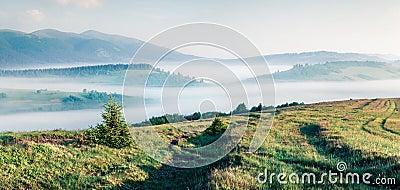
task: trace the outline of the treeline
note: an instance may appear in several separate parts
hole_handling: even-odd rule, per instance
[[[290,107],[294,106],[305,105],[304,102],[299,103],[297,102],[291,102],[293,103],[288,103],[282,104],[277,106],[276,108],[283,108]]]
[[[267,110],[269,111],[274,110],[275,107],[273,106],[263,106],[260,102],[258,106],[254,106],[249,110],[244,103],[242,103],[238,105],[230,114],[239,114],[251,112],[258,112]]]
[[[203,119],[213,118],[217,116],[226,116],[238,114],[242,114],[252,112],[258,112],[264,110],[272,110],[275,108],[272,106],[263,106],[261,103],[257,106],[252,107],[249,111],[244,103],[241,103],[232,111],[228,113],[218,112],[207,112],[203,113],[197,112],[194,113],[189,115],[171,114],[166,114],[162,116],[154,116],[150,118],[149,119],[139,123],[133,124],[134,127],[146,126],[159,125],[163,124],[180,122],[187,121],[192,121],[196,120]]]
[[[109,65],[83,66],[79,67],[63,68],[35,69],[15,70],[0,70],[0,76],[5,77],[35,77],[54,76],[77,77],[81,77],[101,75],[109,75],[117,71],[124,71],[128,69],[133,70],[149,70],[153,68],[150,64],[134,64],[130,65],[124,64],[111,64]],[[157,67],[155,70],[161,72]]]
[[[184,76],[180,73],[175,74],[168,71],[165,71],[159,68],[154,68],[148,64],[134,64],[130,66],[126,64],[116,64],[114,65],[107,65],[87,66],[67,68],[36,69],[18,70],[0,70],[0,77],[16,77],[33,78],[37,77],[40,78],[53,77],[86,78],[101,83],[122,84],[124,80],[125,74],[124,72],[128,69],[134,71],[147,71],[153,69],[153,71],[149,76],[145,73],[147,72],[141,73],[140,72],[136,75],[130,75],[129,84],[133,85],[135,84],[142,85],[146,82],[148,86],[163,86],[166,80],[168,79],[168,82],[164,85],[169,86],[176,86],[185,84],[194,78],[188,76]],[[98,78],[90,78],[98,76],[102,76]]]
[[[94,90],[88,91],[85,88],[82,93],[78,96],[79,95],[70,95],[61,99],[61,102],[63,106],[63,109],[80,109],[93,107],[98,107],[103,104],[109,101],[111,95],[113,99],[120,104],[122,103],[122,95],[118,94],[109,94],[105,92],[98,92]]]
[[[180,73],[178,72],[177,74],[173,73],[168,72],[170,71],[165,72],[162,70],[154,70],[157,72],[152,72],[149,76],[147,81],[147,85],[152,86],[170,86],[181,85],[185,84],[191,80],[194,79],[188,76],[184,76]]]
[[[158,125],[170,123],[174,123],[186,121],[193,121],[201,119],[214,118],[216,115],[221,116],[227,116],[228,114],[221,112],[208,112],[204,113],[196,112],[194,113],[189,115],[171,114],[166,114],[162,116],[154,116],[149,119],[139,123],[133,124],[134,127],[147,126]]]

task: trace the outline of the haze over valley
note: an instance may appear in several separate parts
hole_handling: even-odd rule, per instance
[[[24,118],[21,122],[32,121],[30,129],[21,129],[17,127],[24,124],[17,122],[7,122],[2,126],[1,131],[28,130],[47,130],[54,129],[53,125],[37,122],[45,114],[59,121],[57,127],[64,129],[85,129],[95,120],[99,120],[98,115],[93,113],[100,112],[103,103],[107,101],[107,94],[113,93],[118,97],[126,96],[124,104],[139,105],[146,99],[149,112],[145,114],[138,114],[136,109],[129,108],[124,111],[136,116],[130,122],[139,122],[149,117],[163,114],[161,105],[162,101],[174,102],[174,96],[165,94],[162,100],[159,98],[159,94],[168,89],[178,89],[190,82],[190,86],[184,87],[191,93],[183,93],[180,102],[186,105],[180,108],[181,114],[189,114],[200,110],[189,105],[194,102],[200,102],[206,99],[218,100],[217,107],[206,107],[204,111],[229,111],[231,108],[223,92],[208,82],[196,78],[199,71],[218,71],[220,78],[234,86],[242,83],[251,83],[255,77],[263,84],[270,76],[253,76],[244,63],[237,59],[215,59],[220,63],[214,62],[209,58],[185,54],[174,51],[159,62],[155,67],[145,59],[131,65],[129,61],[134,53],[144,42],[140,40],[117,35],[112,35],[92,30],[80,33],[63,32],[51,29],[46,29],[30,33],[8,30],[0,30],[0,89],[2,105],[0,109],[0,119],[7,121],[15,117]],[[357,98],[394,97],[400,95],[400,89],[392,86],[400,81],[400,64],[399,57],[380,54],[342,53],[323,51],[315,52],[305,52],[267,55],[263,56],[269,65],[270,72],[275,81],[275,100],[270,98],[269,105],[276,105],[294,101],[309,103]],[[60,121],[65,113],[73,113],[78,117],[80,110],[84,116],[74,123]],[[152,52],[165,51],[163,47],[152,45]],[[256,93],[247,95],[254,100],[248,104],[257,104]],[[252,61],[256,57],[248,57],[244,61]],[[198,60],[182,65],[186,60]],[[374,91],[368,85],[377,85]],[[143,93],[144,88],[148,89],[145,97]],[[265,68],[262,62],[259,69]],[[255,83],[251,88],[257,88]],[[93,92],[99,94],[87,94]]]

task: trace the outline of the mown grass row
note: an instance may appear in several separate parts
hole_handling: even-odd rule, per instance
[[[385,130],[391,133],[398,135],[400,135],[400,118],[399,107],[397,106],[400,106],[400,100],[393,101],[396,106],[396,107],[393,112],[391,116],[385,120],[383,125],[382,126],[383,130]]]

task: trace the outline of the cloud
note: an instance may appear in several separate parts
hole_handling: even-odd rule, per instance
[[[58,3],[62,5],[66,5],[71,1],[69,0],[57,0]]]
[[[35,21],[40,22],[44,20],[45,19],[45,15],[40,11],[36,9],[32,9],[34,10],[29,10],[25,12],[29,17],[34,19]]]
[[[99,0],[79,0],[77,1],[80,6],[87,8],[93,7],[97,7],[101,5],[101,4]]]
[[[79,7],[88,8],[92,8],[101,6],[101,4],[100,0],[56,0],[57,2],[58,3],[62,5],[74,5]]]

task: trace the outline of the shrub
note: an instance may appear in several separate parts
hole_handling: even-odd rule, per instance
[[[128,126],[122,114],[122,106],[117,103],[110,94],[110,101],[104,105],[105,110],[102,114],[103,121],[95,126],[96,127],[90,129],[86,131],[87,141],[97,144],[108,146],[112,148],[118,148],[116,149],[122,148],[133,145],[133,140],[130,134]]]
[[[225,123],[221,117],[217,116],[214,120],[211,126],[205,130],[205,133],[209,135],[215,135],[223,133],[226,129],[227,128],[227,124]]]

